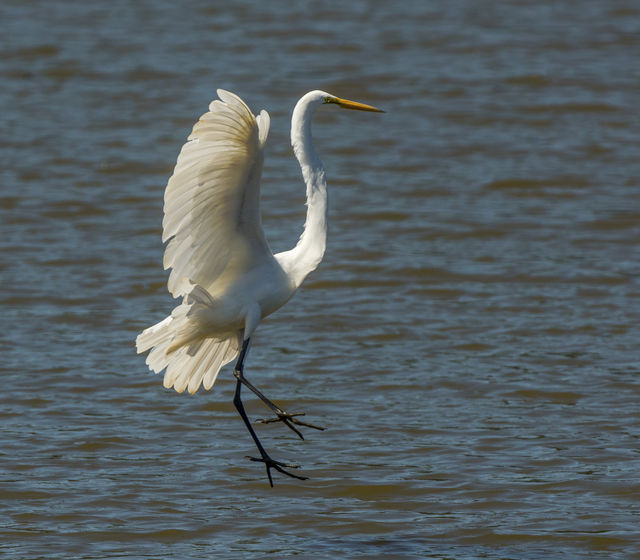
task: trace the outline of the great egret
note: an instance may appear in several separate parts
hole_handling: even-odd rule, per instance
[[[306,479],[284,469],[298,467],[273,460],[264,449],[247,417],[240,397],[242,384],[251,389],[277,416],[264,422],[281,421],[303,439],[302,433],[293,425],[324,429],[297,419],[303,414],[290,414],[274,404],[246,379],[243,370],[252,335],[261,319],[272,313],[289,300],[309,273],[316,269],[324,254],[326,244],[327,196],[324,168],[312,145],[311,118],[316,108],[324,104],[365,111],[384,112],[372,106],[339,98],[323,91],[312,91],[300,98],[293,111],[291,126],[291,143],[306,185],[307,213],[303,232],[295,248],[273,255],[260,225],[259,194],[264,148],[270,125],[269,114],[264,110],[256,117],[240,98],[231,92],[218,90],[219,100],[212,101],[207,112],[198,120],[180,153],[164,194],[163,242],[169,241],[164,254],[164,269],[171,268],[167,286],[173,296],[182,300],[167,318],[143,331],[136,339],[137,353],[151,349],[146,361],[150,369],[158,373],[165,369],[164,387],[194,393],[202,384],[206,390],[211,388],[222,366],[238,357],[234,370],[236,385],[234,403],[262,457],[249,459],[265,463],[269,484],[273,486],[271,468],[296,479]]]

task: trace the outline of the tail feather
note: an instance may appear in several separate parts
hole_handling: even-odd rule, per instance
[[[168,337],[170,334],[170,325],[173,321],[173,317],[169,316],[162,321],[144,330],[136,339],[136,345],[137,353],[141,353],[155,346],[168,342]]]
[[[186,387],[189,380],[202,361],[202,352],[199,352],[202,346],[202,339],[187,346],[183,346],[177,351],[172,351],[170,346],[168,354],[178,354],[175,356],[170,356],[169,362],[164,377],[163,384],[167,389],[172,387],[179,393],[183,392]]]
[[[206,348],[203,348],[197,357],[197,363],[194,363],[193,371],[189,379],[187,388],[190,393],[194,393],[201,384],[207,370],[211,365],[212,359],[215,353],[221,349],[221,345],[210,345]]]
[[[226,364],[232,361],[239,355],[241,342],[238,336],[234,336],[220,342],[219,350],[211,357],[212,361],[209,367],[207,368],[203,378],[203,385],[206,390],[209,390],[213,385],[221,368]]]
[[[225,339],[205,339],[200,342],[196,351],[192,353],[187,346],[183,347],[169,355],[169,362],[165,373],[163,385],[167,388],[173,387],[179,394],[186,389],[193,395],[202,384],[207,391],[212,387],[221,368],[226,364],[234,359],[238,354],[238,345],[236,335]]]
[[[234,334],[226,338],[195,338],[191,336],[185,336],[184,332],[192,330],[187,321],[186,309],[180,309],[184,304],[177,308],[169,317],[142,332],[136,339],[137,352],[141,353],[150,350],[146,362],[152,371],[159,373],[166,368],[163,384],[167,389],[173,387],[179,394],[188,388],[190,393],[195,393],[202,384],[207,390],[212,387],[222,366],[233,360],[238,355],[239,349],[238,335]],[[180,340],[185,340],[184,345]]]

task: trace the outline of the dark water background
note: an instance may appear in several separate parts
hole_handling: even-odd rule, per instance
[[[314,558],[640,558],[640,360],[637,347],[640,312],[640,7],[633,1],[284,2],[143,1],[81,2],[4,0],[0,5],[0,179],[0,380],[0,557],[5,558]],[[160,236],[163,190],[181,144],[219,86],[236,92],[256,111],[265,107],[273,116],[263,186],[264,225],[274,251],[292,247],[304,221],[304,188],[288,144],[289,114],[299,95],[316,88],[383,107],[386,115],[346,112],[330,107],[318,112],[314,132],[329,177],[331,232],[325,261],[294,300],[260,327],[246,370],[257,385],[283,406],[329,428],[300,442],[282,426],[258,426],[264,442],[276,458],[299,462],[309,482],[279,478],[270,490],[260,466],[245,460],[255,449],[232,405],[233,377],[226,368],[212,391],[193,397],[166,391],[133,349],[136,332],[167,315],[173,303],[166,290]],[[252,418],[266,414],[260,403],[247,398]]]

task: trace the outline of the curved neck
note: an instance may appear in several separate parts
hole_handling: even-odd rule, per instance
[[[321,161],[314,150],[311,135],[311,119],[318,102],[305,96],[297,104],[293,112],[291,130],[291,142],[296,157],[300,165],[304,181],[306,185],[307,209],[306,219],[303,232],[296,246],[287,255],[288,271],[297,289],[308,274],[317,268],[325,252],[327,231],[327,193],[324,169]]]

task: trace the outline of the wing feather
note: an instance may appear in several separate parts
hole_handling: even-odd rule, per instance
[[[224,270],[238,262],[258,262],[271,254],[262,229],[259,210],[260,182],[263,158],[263,149],[268,133],[270,121],[267,113],[263,110],[257,118],[237,95],[218,89],[219,100],[212,101],[207,112],[195,124],[179,155],[174,171],[166,187],[164,199],[163,241],[168,241],[163,260],[165,269],[172,268],[167,286],[174,297],[185,295],[185,287],[192,283],[211,289]]]

